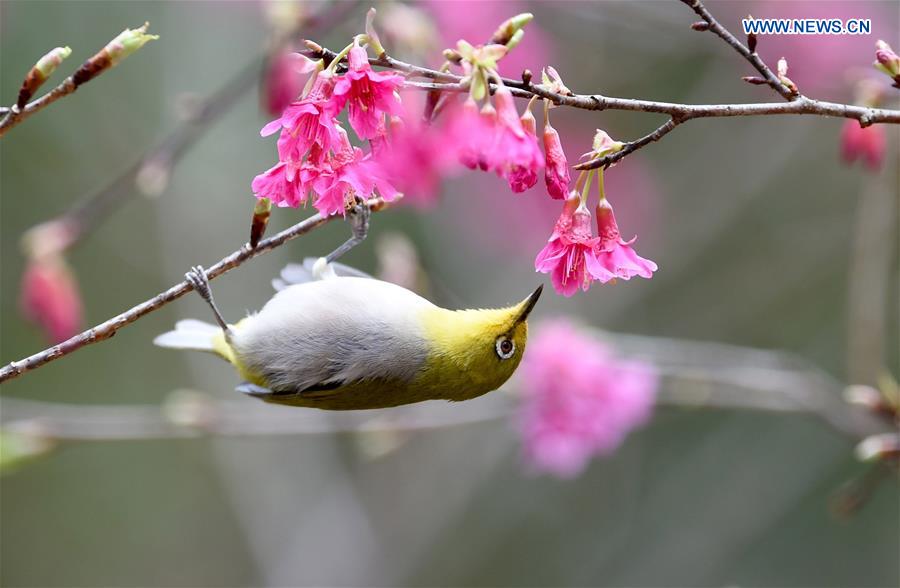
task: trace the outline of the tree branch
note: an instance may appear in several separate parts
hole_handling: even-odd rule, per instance
[[[25,120],[32,115],[42,110],[61,98],[74,92],[78,87],[74,80],[74,76],[69,76],[57,86],[42,96],[27,104],[23,109],[19,110],[15,107],[7,109],[6,116],[0,122],[0,138],[9,130]]]
[[[31,230],[52,225],[65,227],[66,242],[64,249],[69,249],[116,210],[134,191],[136,183],[142,192],[153,194],[161,188],[159,179],[148,177],[154,174],[167,176],[189,149],[257,83],[265,56],[265,51],[232,76],[218,89],[198,104],[193,115],[177,126],[156,145],[99,191],[87,198],[76,203],[59,215],[35,226]],[[303,31],[327,30],[346,19],[360,4],[356,1],[337,2],[324,13],[312,15],[304,21]],[[300,26],[274,39],[272,45],[278,48],[297,36]]]
[[[771,88],[789,101],[803,98],[800,94],[791,90],[785,86],[759,56],[756,52],[751,50],[742,43],[713,17],[700,0],[680,0],[689,7],[709,25],[708,30],[718,36],[748,61],[763,77]]]
[[[147,300],[116,316],[61,343],[19,361],[15,361],[0,369],[0,383],[4,382],[84,347],[111,338],[121,328],[181,297],[193,289],[187,281],[182,281],[154,297]],[[335,219],[337,216],[324,217],[316,214],[261,242],[253,249],[245,245],[207,269],[208,278],[213,279],[241,265],[249,260],[274,249]],[[375,197],[366,203],[372,212],[383,210],[385,206],[384,200]]]
[[[564,106],[593,111],[617,110],[670,115],[671,119],[649,134],[626,144],[624,149],[614,154],[575,166],[579,170],[593,169],[612,164],[639,149],[662,138],[677,126],[693,119],[708,118],[784,115],[810,115],[858,120],[862,127],[877,123],[900,124],[900,110],[873,108],[815,100],[797,94],[789,103],[690,104],[612,97],[597,94],[587,95],[576,94],[564,95],[527,81],[520,81],[505,78],[501,81],[517,98],[530,99],[536,96],[549,100],[556,106]],[[369,60],[372,65],[403,72],[412,77],[425,78],[431,81],[407,81],[404,86],[429,91],[468,92],[468,85],[462,76],[406,63],[384,55]],[[330,63],[337,55],[334,51],[309,42],[311,48],[303,53],[312,58],[321,58]],[[489,88],[493,94],[497,85],[493,82]]]

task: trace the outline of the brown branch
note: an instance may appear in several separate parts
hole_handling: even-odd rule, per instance
[[[15,361],[0,369],[0,383],[4,382],[73,352],[85,346],[111,338],[121,328],[181,297],[193,289],[187,281],[182,281],[154,297],[116,316],[61,343],[19,361]],[[318,213],[263,241],[254,250],[245,245],[207,269],[209,278],[213,279],[241,265],[251,259],[276,248],[337,218],[336,216],[323,217]],[[384,202],[379,197],[366,202],[372,212],[384,209]]]
[[[689,7],[708,24],[707,30],[715,34],[746,59],[763,77],[769,86],[787,100],[795,100],[803,97],[797,92],[793,91],[783,84],[774,73],[757,54],[739,41],[736,37],[717,21],[705,7],[700,0],[680,0]]]
[[[66,236],[65,249],[70,248],[104,220],[131,196],[135,193],[134,189],[144,174],[170,174],[173,168],[197,141],[247,93],[258,82],[260,68],[266,59],[264,51],[236,73],[217,90],[199,103],[190,117],[174,129],[155,146],[98,192],[83,200],[76,203],[59,215],[32,228],[51,226],[63,227]],[[359,2],[336,2],[327,12],[309,17],[304,23],[304,30],[327,30],[346,19],[350,13],[358,7]],[[297,35],[299,27],[280,36],[272,43],[278,48]],[[140,185],[142,191],[159,189],[159,186]]]
[[[900,110],[873,108],[816,100],[800,95],[793,96],[792,101],[773,103],[698,104],[689,104],[603,96],[599,95],[561,94],[530,82],[503,78],[502,82],[517,98],[530,99],[536,96],[550,101],[555,105],[591,111],[617,110],[670,115],[670,120],[646,136],[625,144],[625,148],[617,153],[575,166],[578,170],[593,169],[615,163],[637,150],[660,139],[679,125],[692,119],[755,116],[790,115],[809,115],[853,119],[865,126],[877,123],[900,124]],[[406,63],[386,55],[368,60],[373,65],[406,73],[411,77],[425,78],[431,81],[407,81],[404,86],[423,90],[460,93],[469,91],[468,85],[462,76]],[[334,51],[308,42],[310,49],[304,52],[309,57],[332,61],[337,55]],[[489,88],[493,94],[497,85],[492,83]]]
[[[23,103],[30,98],[29,85],[27,77],[17,102],[0,122],[0,138],[13,127],[61,98],[74,92],[77,88],[112,68],[129,55],[140,48],[147,42],[159,38],[146,33],[149,23],[145,23],[142,27],[125,30],[77,68],[75,72],[47,94],[27,104]]]
[[[0,122],[0,138],[9,130],[25,120],[32,115],[40,111],[61,98],[74,92],[78,87],[74,80],[73,76],[70,76],[49,92],[29,103],[21,110],[15,107],[7,109],[6,115]]]

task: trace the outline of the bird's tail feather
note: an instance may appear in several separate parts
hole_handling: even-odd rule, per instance
[[[204,351],[212,353],[218,353],[215,347],[216,336],[220,334],[220,327],[194,319],[186,319],[176,322],[175,330],[164,333],[156,337],[153,341],[155,345],[168,348]]]

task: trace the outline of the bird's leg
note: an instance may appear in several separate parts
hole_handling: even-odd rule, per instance
[[[211,290],[210,282],[205,270],[202,266],[193,266],[190,271],[185,274],[185,278],[193,288],[206,302],[211,308],[217,323],[222,329],[227,341],[231,341],[232,333],[230,328],[223,318],[214,301]]]
[[[365,240],[369,229],[370,210],[365,202],[359,202],[349,211],[349,221],[351,225],[352,233],[352,237],[332,252],[325,257],[327,263],[332,263],[345,254],[358,244]]]

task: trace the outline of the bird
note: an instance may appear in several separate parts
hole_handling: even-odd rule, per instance
[[[541,294],[542,285],[517,304],[503,308],[458,310],[444,309],[402,286],[369,277],[334,260],[365,238],[368,226],[367,214],[358,213],[366,219],[354,225],[354,236],[331,255],[301,264],[289,264],[273,282],[278,292],[258,311],[233,324],[227,324],[215,304],[206,272],[198,265],[186,274],[186,279],[211,307],[218,326],[193,319],[179,321],[174,329],[153,339],[161,347],[207,351],[231,363],[244,381],[236,390],[270,403],[328,410],[353,410],[386,408],[429,400],[464,401],[498,389],[516,371],[525,350],[528,333],[527,321]]]

